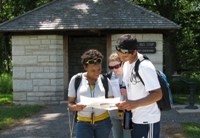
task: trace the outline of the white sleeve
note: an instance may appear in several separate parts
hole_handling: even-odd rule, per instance
[[[71,97],[76,97],[75,86],[74,82],[75,84],[75,79],[77,75],[74,75],[71,79],[68,86],[68,96]]]
[[[154,66],[151,62],[151,61],[146,60],[142,62],[141,62],[139,66],[139,73],[145,85],[145,87],[146,91],[150,91],[160,88],[160,84],[158,80],[157,74]]]

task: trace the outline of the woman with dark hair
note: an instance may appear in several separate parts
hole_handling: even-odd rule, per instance
[[[86,105],[78,104],[80,101],[80,96],[91,97],[89,98],[95,97],[93,98],[101,97],[106,95],[106,91],[103,85],[101,77],[102,66],[102,62],[103,56],[98,50],[94,49],[91,49],[87,51],[81,56],[81,61],[83,65],[85,72],[81,74],[81,82],[76,92],[74,85],[75,85],[75,80],[78,74],[74,75],[71,79],[69,84],[68,93],[68,106],[70,110],[78,112],[76,128],[76,137],[79,138],[108,138],[112,126],[108,111],[103,109],[99,109],[92,107],[86,107]],[[108,99],[113,97],[112,89],[109,81],[106,77],[108,84],[108,90],[107,95]]]

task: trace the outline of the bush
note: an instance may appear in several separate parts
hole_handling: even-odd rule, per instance
[[[0,93],[4,94],[8,94],[12,93],[12,78],[11,74],[4,73],[0,75]]]
[[[184,72],[181,74],[181,78],[186,81],[190,81],[195,82],[195,86],[196,90],[195,93],[196,95],[200,95],[200,72],[190,72],[186,71],[188,72]],[[170,81],[170,85],[172,90],[172,93],[179,94],[189,94],[189,86],[186,82],[182,81]]]
[[[188,87],[184,82],[180,81],[172,81],[171,83],[170,81],[170,87],[173,95],[174,94],[189,94]]]

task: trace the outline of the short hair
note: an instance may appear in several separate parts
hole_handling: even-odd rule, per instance
[[[121,61],[121,60],[117,53],[115,52],[113,52],[109,57],[109,62],[114,61],[122,62]]]
[[[102,53],[95,49],[90,49],[86,51],[82,54],[81,58],[81,62],[84,66],[86,61],[87,63],[88,60],[100,58],[101,59],[103,59],[103,55],[101,54]]]
[[[116,42],[117,46],[116,44],[117,48],[121,49],[125,49],[132,53],[132,51],[139,49],[138,48],[138,43],[136,38],[133,38],[131,34],[125,34],[121,36],[120,37]]]

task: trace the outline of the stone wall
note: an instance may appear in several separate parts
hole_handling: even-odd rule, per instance
[[[156,53],[150,54],[144,54],[148,56],[153,63],[157,69],[162,70],[163,70],[163,35],[161,34],[132,34],[134,38],[135,37],[136,38],[138,42],[156,42]],[[112,51],[116,51],[115,47],[116,41],[121,35],[122,34],[115,34],[117,35],[112,35],[111,42],[112,40]]]
[[[15,103],[20,104],[55,104],[59,102],[64,99],[64,84],[63,86],[64,81],[63,76],[64,76],[63,69],[63,36],[57,35],[28,35],[24,36],[12,36],[12,48],[13,70],[13,95]]]
[[[69,58],[67,51],[63,49],[63,36],[61,35],[22,35],[20,36],[12,36],[12,49],[13,71],[13,95],[15,103],[20,104],[57,104],[64,100],[64,86],[66,90],[68,82],[64,78],[70,77],[67,70],[64,75],[64,67],[68,67],[68,60],[64,62],[64,57]],[[156,42],[156,53],[152,54],[145,54],[150,58],[154,64],[158,69],[162,70],[163,58],[163,38],[162,34],[133,34],[139,42]],[[116,51],[115,48],[115,43],[117,39],[122,34],[111,35],[112,51]]]

